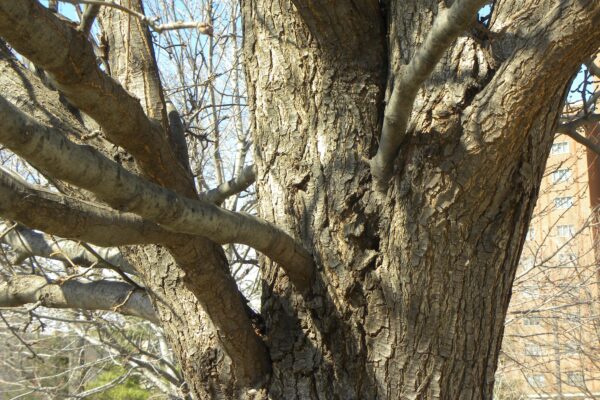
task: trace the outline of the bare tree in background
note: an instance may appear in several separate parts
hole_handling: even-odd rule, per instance
[[[513,289],[513,295],[507,318],[505,337],[498,374],[501,381],[506,381],[505,390],[498,393],[498,399],[553,398],[597,398],[600,392],[600,347],[600,285],[598,221],[600,176],[598,156],[595,150],[600,132],[600,125],[593,120],[599,77],[591,73],[589,66],[576,80],[573,93],[568,97],[574,101],[565,108],[563,124],[571,124],[576,119],[588,119],[577,126],[572,126],[568,136],[589,146],[582,146],[559,133],[552,147],[536,208],[529,229]]]
[[[163,21],[146,16],[139,1],[88,1],[80,23],[70,23],[33,0],[0,2],[0,35],[10,47],[35,66],[36,74],[26,71],[8,47],[3,49],[0,97],[0,143],[39,170],[57,191],[47,191],[6,171],[1,174],[0,212],[7,219],[55,236],[105,247],[118,247],[139,281],[106,282],[124,304],[115,310],[158,320],[178,360],[190,393],[199,398],[490,398],[513,279],[570,77],[600,45],[600,4],[594,1],[494,2],[481,22],[475,16],[487,1],[337,3],[248,1],[241,6],[243,40],[254,167],[245,169],[245,156],[235,163],[238,173],[227,183],[221,144],[226,145],[220,85],[206,85],[210,105],[185,102],[162,86],[156,58],[174,46],[193,45],[173,29],[192,26],[214,36],[198,43],[210,46],[205,60],[198,61],[196,50],[183,56],[211,81],[217,78],[218,45],[226,38],[216,29],[219,21],[236,21],[235,12],[208,6],[201,22],[184,19],[194,13]],[[254,313],[235,283],[225,251],[235,254],[235,244],[244,244],[260,253],[262,302],[260,314]],[[106,309],[109,302],[89,285],[84,296],[67,296],[74,280],[45,283],[43,291],[58,286],[59,296],[33,294],[44,306]],[[256,178],[258,217],[237,210],[227,196],[245,189]],[[16,304],[27,292],[19,273],[5,282],[3,304]],[[89,23],[97,15],[102,35],[95,47],[89,40]],[[162,51],[153,48],[152,32],[172,35],[157,42]],[[153,307],[153,318],[145,312],[148,298]],[[182,77],[181,90],[193,90],[190,84]],[[238,148],[248,146],[244,136]]]

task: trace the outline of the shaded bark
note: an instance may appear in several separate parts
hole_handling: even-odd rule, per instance
[[[147,222],[123,212],[132,211],[149,221],[148,232],[164,229],[188,233],[179,240],[123,248],[129,263],[137,270],[153,302],[154,309],[181,364],[191,393],[200,398],[349,399],[490,399],[511,285],[569,77],[600,44],[600,4],[595,1],[541,1],[533,5],[511,0],[496,2],[488,36],[475,38],[468,29],[443,53],[439,47],[407,94],[408,106],[398,152],[392,148],[391,182],[386,191],[376,190],[369,161],[387,142],[379,139],[384,123],[385,102],[395,103],[391,90],[399,77],[408,76],[425,53],[419,50],[444,5],[436,1],[389,2],[383,10],[379,1],[329,3],[310,0],[252,0],[243,3],[246,60],[254,139],[260,219],[229,212],[198,198],[188,164],[169,120],[147,29],[139,22],[112,9],[101,12],[112,77],[99,69],[84,35],[30,0],[0,5],[0,34],[50,74],[65,97],[98,122],[104,133],[96,149],[78,145],[86,141],[84,116],[70,115],[36,82],[31,93],[44,93],[44,102],[34,102],[28,92],[22,108],[17,95],[0,100],[2,142],[72,189],[71,197],[37,194],[49,204],[71,203],[85,219],[117,220],[127,227]],[[251,321],[252,315],[236,287],[220,244],[241,238],[273,259],[262,258],[264,336]],[[137,168],[112,162],[113,152],[105,141],[117,144],[135,157]],[[103,216],[81,201],[97,198],[115,208]],[[140,1],[123,1],[141,12]],[[4,185],[13,196],[17,184]],[[55,220],[44,229],[59,230]],[[222,186],[217,192],[238,190]]]
[[[582,60],[598,46],[599,35],[589,33],[600,12],[597,2],[546,2],[540,10],[531,4],[498,2],[492,30],[501,31],[494,39],[483,43],[466,32],[451,46],[417,95],[389,190],[381,195],[374,190],[366,160],[373,156],[384,104],[386,54],[390,54],[390,70],[400,72],[416,53],[438,12],[438,2],[391,2],[387,22],[365,33],[354,20],[338,18],[332,10],[326,19],[316,20],[300,6],[299,17],[289,1],[267,2],[245,2],[245,49],[253,115],[260,213],[264,218],[294,230],[316,257],[319,275],[311,294],[304,299],[297,296],[275,266],[267,262],[263,290],[263,307],[274,370],[268,391],[273,398],[302,399],[322,398],[491,399],[496,365],[513,278],[567,84]],[[370,49],[362,52],[352,43],[338,42],[334,52],[321,44],[331,32],[314,24],[341,26],[347,32],[361,32]],[[389,32],[386,52],[382,43],[385,31]]]

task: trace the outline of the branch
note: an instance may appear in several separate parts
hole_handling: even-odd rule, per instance
[[[5,234],[1,239],[4,243],[8,244],[17,255],[19,260],[22,260],[34,256],[52,259],[72,263],[84,267],[89,267],[96,265],[99,267],[117,268],[122,271],[132,274],[136,273],[132,266],[123,258],[120,252],[117,248],[94,248],[95,255],[76,242],[59,238],[54,238],[45,234],[21,227],[16,227]],[[0,221],[0,231],[5,231],[8,227],[6,223]]]
[[[311,256],[297,241],[274,225],[266,221],[250,215],[228,211],[207,202],[186,198],[133,174],[91,147],[78,145],[70,141],[55,129],[38,124],[0,96],[0,142],[27,160],[38,169],[57,179],[63,180],[95,193],[99,198],[118,210],[132,212],[173,231],[203,236],[220,244],[231,243],[245,244],[263,253],[279,264],[299,290],[303,291],[309,287],[314,271],[314,264]]]
[[[590,58],[584,63],[590,72],[592,74],[598,77],[600,77],[600,67],[597,65],[596,64],[593,58]]]
[[[558,125],[557,131],[563,133],[568,133],[569,131],[573,131],[582,126],[593,123],[600,122],[600,114],[589,114],[573,119],[568,119],[564,122]]]
[[[125,315],[140,317],[155,323],[159,323],[147,293],[136,288],[126,283],[105,280],[90,282],[83,282],[75,280],[68,280],[61,283],[49,282],[43,277],[31,275],[15,275],[7,282],[0,284],[0,307],[17,307],[27,304],[39,302],[44,306],[50,308],[68,308],[90,310],[98,310],[115,311]]]
[[[31,228],[36,229],[65,238],[92,243],[99,246],[108,247],[136,244],[167,243],[176,243],[182,240],[190,240],[184,235],[179,235],[165,229],[149,221],[145,221],[135,214],[120,212],[81,200],[33,187],[19,177],[0,168],[0,215],[8,219],[18,221]]]
[[[71,103],[94,119],[101,127],[107,139],[127,150],[136,160],[142,171],[153,181],[189,196],[195,196],[193,178],[178,162],[159,123],[150,120],[146,115],[138,99],[132,96],[119,84],[98,68],[92,45],[83,34],[74,27],[68,25],[34,0],[24,0],[13,2],[0,1],[0,35],[5,39],[21,54],[46,71],[53,80],[56,87],[68,98]]]
[[[86,7],[81,19],[80,25],[79,25],[78,29],[86,35],[88,35],[95,20],[99,11],[100,6],[98,5],[90,4],[86,6]]]
[[[169,126],[171,133],[170,140],[171,138],[171,145],[177,157],[189,171],[190,170],[189,157],[187,143],[185,137],[185,129],[182,122],[181,116],[171,101],[167,99],[165,102],[166,106],[167,115],[169,122]]]
[[[594,152],[600,156],[600,145],[595,141],[578,133],[576,129],[588,124],[600,122],[600,114],[588,114],[567,121],[562,123],[557,126],[556,132],[559,133],[565,134]]]
[[[205,201],[216,204],[220,204],[229,197],[245,190],[255,182],[256,176],[255,166],[251,165],[244,168],[239,176],[232,179],[205,193],[200,196]]]
[[[98,6],[104,6],[114,8],[138,18],[142,23],[158,33],[170,30],[185,29],[191,28],[196,29],[202,34],[211,35],[213,34],[213,28],[211,24],[207,23],[190,21],[192,22],[177,21],[165,24],[158,24],[158,17],[150,18],[142,13],[126,7],[114,1],[110,0],[60,0],[67,3],[74,4],[85,4]]]
[[[474,21],[478,10],[484,5],[487,0],[456,0],[449,9],[443,10],[436,18],[430,31],[421,47],[416,52],[409,64],[395,81],[390,99],[385,109],[383,126],[378,150],[375,156],[370,160],[371,172],[377,187],[383,190],[386,189],[393,172],[393,164],[400,148],[405,139],[407,124],[410,117],[415,99],[419,89],[432,72],[438,62],[455,39]]]
[[[579,134],[575,129],[565,129],[560,127],[556,130],[559,133],[565,134],[581,144],[585,146],[600,156],[600,145],[594,141],[584,136]]]

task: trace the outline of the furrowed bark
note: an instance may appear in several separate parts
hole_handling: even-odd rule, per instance
[[[312,39],[320,29],[306,28],[289,2],[244,1],[245,50],[258,175],[257,186],[260,216],[295,231],[314,255],[318,267],[311,302],[304,303],[290,294],[289,284],[265,261],[263,307],[273,362],[273,376],[267,393],[274,398],[309,399],[329,398],[364,399],[492,399],[495,370],[512,282],[567,84],[580,63],[598,47],[600,33],[594,27],[600,15],[600,3],[593,1],[496,2],[496,35],[484,46],[467,35],[454,41],[417,94],[408,122],[407,136],[394,163],[399,167],[386,194],[373,192],[366,159],[381,128],[372,116],[381,116],[381,95],[385,89],[372,65],[386,66],[385,53],[375,63],[340,40],[335,56]],[[389,64],[409,64],[438,13],[438,1],[388,2]],[[355,58],[355,63],[339,62]]]
[[[286,279],[268,259],[261,262],[263,285],[262,311],[265,321],[273,368],[267,396],[274,399],[374,399],[377,388],[368,370],[363,319],[367,311],[359,306],[367,295],[374,306],[368,312],[376,316],[377,307],[386,307],[380,291],[363,281],[365,275],[372,274],[378,256],[377,207],[362,207],[371,198],[367,160],[376,143],[385,78],[384,20],[377,18],[378,8],[369,13],[351,13],[346,19],[342,9],[372,7],[374,2],[329,2],[327,7],[311,7],[315,2],[306,1],[307,9],[296,10],[297,1],[243,1],[244,45],[255,164],[257,168],[258,215],[294,232],[314,255],[318,269],[306,303],[294,294]],[[351,36],[347,42],[343,32]]]
[[[68,25],[34,0],[27,0],[16,2],[1,2],[0,7],[0,35],[4,38],[19,52],[46,71],[50,75],[61,92],[76,106],[95,120],[102,128],[103,132],[110,141],[126,149],[134,158],[144,173],[154,181],[165,187],[173,188],[188,196],[194,196],[193,181],[190,175],[177,160],[166,138],[163,134],[160,124],[148,118],[138,100],[132,96],[119,84],[99,69],[93,49],[86,36],[74,27]]]
[[[299,290],[304,291],[310,284],[314,268],[310,254],[291,237],[273,225],[250,215],[231,212],[201,201],[188,199],[145,180],[127,171],[92,148],[74,144],[52,128],[41,126],[18,110],[4,99],[0,97],[0,108],[1,122],[0,141],[17,154],[45,173],[93,192],[101,199],[118,210],[132,212],[173,231],[203,236],[219,243],[241,243],[251,246],[279,263]]]
[[[17,307],[27,304],[40,302],[41,305],[50,308],[68,308],[90,310],[104,310],[139,317],[155,323],[159,322],[146,292],[126,283],[113,281],[103,281],[83,282],[76,280],[67,280],[60,282],[48,282],[45,277],[35,276],[15,275],[7,282],[0,284],[0,307]]]

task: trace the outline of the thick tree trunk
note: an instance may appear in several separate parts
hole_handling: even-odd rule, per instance
[[[288,277],[277,264],[263,258],[263,316],[267,325],[263,336],[255,331],[247,308],[229,272],[222,248],[208,239],[190,235],[166,236],[154,244],[123,249],[150,293],[158,317],[181,364],[190,392],[203,399],[250,397],[280,399],[490,399],[511,284],[569,77],[600,42],[600,2],[592,0],[495,1],[491,28],[495,34],[466,32],[449,48],[416,97],[407,130],[399,132],[401,144],[391,182],[374,185],[368,162],[378,149],[385,104],[394,81],[403,75],[444,4],[432,0],[337,2],[306,0],[250,0],[243,2],[246,62],[254,139],[260,214],[301,240],[314,257],[318,269],[308,290],[301,285],[310,279],[294,268]],[[137,167],[114,156],[109,139],[134,155],[140,173],[185,197],[197,197],[180,138],[173,137],[146,27],[108,9],[101,14],[113,77],[141,100],[143,105],[99,71],[84,38],[31,0],[4,4],[0,28],[16,49],[44,67],[68,100],[95,118],[104,131],[92,142],[131,169]],[[21,107],[81,144],[90,138],[81,115],[73,115],[36,81]],[[23,126],[49,132],[26,120],[4,102],[8,142],[32,158],[29,135],[55,145],[51,135],[22,134],[23,140],[13,140]],[[271,228],[270,242],[274,255],[297,254],[301,267],[309,257],[284,235]],[[52,169],[45,158],[40,165],[70,182],[94,190],[57,156],[58,168]],[[116,97],[135,118],[120,122],[109,103]],[[93,195],[65,184],[60,187],[76,197],[91,199]],[[54,40],[70,40],[58,59],[53,53]],[[120,210],[123,206],[103,190],[93,192]],[[71,144],[61,141],[66,154],[79,154]],[[122,2],[141,11],[140,0]],[[172,195],[174,210],[185,200]],[[0,67],[11,69],[15,61],[7,60]],[[15,75],[0,85],[21,79]]]
[[[574,31],[585,28],[580,7],[593,7],[592,2],[569,7],[546,3],[547,19],[519,20],[511,5],[498,1],[494,28],[506,31],[490,44],[465,33],[449,50],[418,95],[403,146],[396,161],[394,179],[386,194],[374,190],[366,161],[373,156],[383,114],[385,83],[401,73],[430,28],[439,2],[393,2],[386,21],[378,17],[378,3],[340,4],[323,10],[310,1],[251,1],[244,3],[247,70],[254,131],[260,215],[299,236],[318,261],[319,275],[309,295],[298,296],[278,267],[265,260],[263,306],[273,370],[268,394],[275,399],[425,399],[491,399],[495,370],[513,278],[567,82],[584,55],[592,51],[594,41],[576,44]],[[539,30],[540,23],[547,22],[558,33],[553,44]],[[521,13],[529,15],[534,10],[521,7]],[[388,76],[387,54],[393,62]]]

